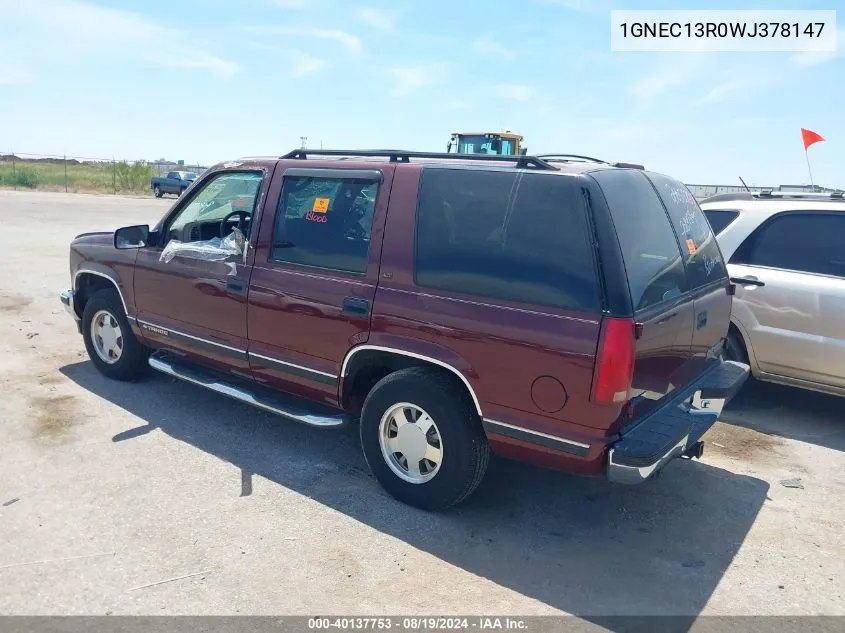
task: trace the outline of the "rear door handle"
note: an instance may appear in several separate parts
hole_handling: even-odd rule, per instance
[[[662,324],[677,316],[677,312],[673,313],[672,313],[657,321],[657,325]]]
[[[246,294],[246,285],[245,280],[235,277],[227,277],[226,287],[227,293],[235,295],[242,296]]]
[[[765,282],[760,280],[755,277],[731,277],[730,280],[733,283],[739,285],[751,285],[760,287],[765,286]]]
[[[344,298],[342,307],[343,313],[358,316],[365,316],[369,314],[370,310],[370,302],[367,300],[351,297]]]

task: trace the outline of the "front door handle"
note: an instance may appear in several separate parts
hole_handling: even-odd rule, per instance
[[[765,286],[765,282],[760,280],[755,277],[730,277],[730,281],[735,284],[740,285],[751,285],[760,287]]]
[[[370,303],[368,300],[351,297],[346,297],[343,301],[343,305],[342,307],[343,313],[358,316],[365,316],[369,314],[370,310]]]
[[[672,313],[657,321],[658,326],[659,325],[665,323],[671,319],[677,316],[677,312],[673,313]]]
[[[240,278],[234,277],[227,277],[226,287],[227,293],[235,295],[242,296],[246,295],[246,284],[245,280]]]

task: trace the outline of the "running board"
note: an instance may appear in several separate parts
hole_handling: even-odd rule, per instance
[[[346,416],[341,412],[319,404],[313,404],[306,400],[280,392],[276,392],[257,384],[251,384],[247,381],[230,380],[223,374],[181,361],[177,361],[170,356],[159,353],[150,357],[148,365],[155,370],[173,377],[205,388],[220,394],[310,426],[334,428],[344,426],[347,422]]]

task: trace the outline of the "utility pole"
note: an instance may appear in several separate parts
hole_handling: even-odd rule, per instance
[[[307,138],[306,136],[302,136],[300,137],[301,143],[301,149],[304,150],[306,149],[307,142]]]

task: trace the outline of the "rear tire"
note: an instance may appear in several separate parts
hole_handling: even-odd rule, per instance
[[[365,458],[373,474],[385,490],[399,501],[424,510],[441,510],[462,502],[473,493],[482,480],[488,466],[490,450],[474,404],[463,389],[450,377],[438,370],[420,367],[414,367],[392,373],[378,382],[365,399],[360,420],[360,437]],[[409,428],[404,435],[398,431],[396,419]],[[409,460],[399,448],[407,451],[408,456],[423,456],[418,461],[413,457]]]
[[[123,381],[131,381],[143,375],[148,367],[148,349],[139,342],[132,331],[123,308],[120,297],[115,290],[104,289],[96,292],[86,302],[82,318],[83,338],[90,359],[99,372],[111,379]]]
[[[162,191],[158,185],[156,185],[153,190],[154,194],[156,198],[161,198],[163,195]]]

